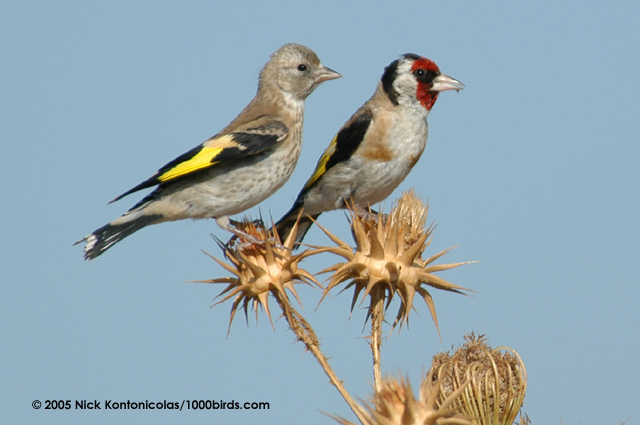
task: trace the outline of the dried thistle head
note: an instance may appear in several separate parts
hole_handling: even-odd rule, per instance
[[[275,231],[266,229],[262,223],[245,221],[235,224],[241,231],[253,237],[254,241],[249,241],[241,236],[232,244],[225,245],[218,241],[228,262],[223,261],[211,255],[207,254],[234,276],[200,281],[204,283],[224,283],[229,284],[216,298],[226,294],[216,305],[234,298],[230,313],[229,330],[237,310],[242,308],[248,321],[248,310],[250,306],[255,312],[257,322],[258,314],[258,306],[262,307],[273,326],[268,300],[270,294],[288,303],[287,289],[300,302],[294,284],[303,283],[310,285],[314,284],[323,289],[313,275],[298,266],[300,261],[309,256],[321,251],[319,250],[306,250],[296,255],[292,254],[295,230],[283,243]],[[257,239],[261,243],[253,243]]]
[[[353,249],[322,226],[318,225],[337,246],[328,250],[347,260],[326,269],[322,272],[334,272],[326,289],[329,291],[345,281],[349,282],[342,291],[354,286],[354,293],[351,306],[352,311],[360,294],[363,293],[363,299],[369,297],[370,301],[367,319],[371,316],[373,307],[380,301],[385,302],[387,307],[395,294],[401,298],[401,304],[391,330],[398,324],[408,323],[409,313],[413,306],[414,297],[416,293],[425,301],[439,334],[439,328],[434,303],[431,295],[425,286],[452,292],[461,293],[469,290],[451,283],[435,275],[436,272],[454,268],[470,262],[433,265],[433,262],[448,252],[450,248],[423,260],[423,253],[430,243],[433,226],[425,228],[428,206],[411,191],[404,193],[394,206],[388,216],[369,214],[358,214],[355,207],[349,207],[351,218],[351,231],[357,247]]]
[[[465,386],[464,390],[457,398],[455,405],[458,411],[472,417],[478,425],[512,425],[522,405],[526,391],[527,381],[526,370],[524,364],[516,351],[507,347],[490,348],[483,335],[477,336],[473,333],[464,337],[466,341],[454,354],[442,353],[434,356],[429,374],[426,379],[439,387],[441,396],[436,402],[444,404],[446,397],[457,392],[461,386]],[[528,417],[521,415],[520,424],[528,424]]]
[[[445,403],[440,405],[436,404],[439,388],[432,384],[432,380],[425,380],[420,389],[417,400],[407,379],[391,377],[383,380],[380,390],[374,393],[369,404],[360,407],[361,417],[365,419],[363,425],[454,425],[475,425],[468,418],[458,412],[450,405],[464,388],[446,399],[449,404]],[[353,425],[352,423],[342,418],[334,418],[343,425]]]

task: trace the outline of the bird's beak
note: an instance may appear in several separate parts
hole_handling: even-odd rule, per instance
[[[433,83],[431,91],[437,91],[437,92],[449,90],[454,90],[458,91],[464,88],[466,86],[459,81],[449,76],[444,74],[439,75],[433,79]]]
[[[342,76],[341,74],[325,66],[323,66],[317,71],[315,81],[318,83],[334,79],[341,78]]]

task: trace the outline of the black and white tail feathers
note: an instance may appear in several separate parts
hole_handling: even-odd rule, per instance
[[[160,217],[156,215],[142,215],[132,220],[117,224],[108,224],[96,230],[74,244],[86,242],[84,250],[84,259],[89,260],[96,258],[112,246],[126,237],[132,234],[138,230],[148,225],[156,223]]]

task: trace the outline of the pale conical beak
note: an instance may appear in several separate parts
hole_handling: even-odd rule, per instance
[[[466,86],[459,81],[451,77],[444,74],[440,74],[435,78],[433,80],[433,85],[430,91],[435,91],[439,92],[449,90],[454,90],[458,91],[464,88]]]
[[[334,79],[341,78],[342,76],[341,74],[325,66],[322,66],[318,71],[316,74],[315,81],[318,83]]]

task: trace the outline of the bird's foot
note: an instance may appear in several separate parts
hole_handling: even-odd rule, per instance
[[[250,222],[244,221],[237,221],[229,219],[230,218],[215,219],[220,227],[234,234],[229,240],[226,245],[227,248],[233,248],[237,250],[249,249],[252,245],[265,246],[268,242],[274,249],[289,250],[281,244],[277,238],[269,235],[268,230],[261,219],[257,219]]]

